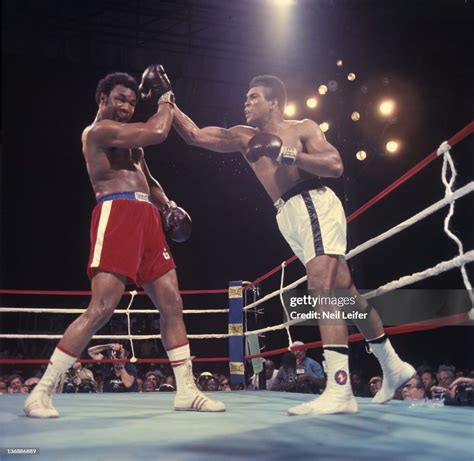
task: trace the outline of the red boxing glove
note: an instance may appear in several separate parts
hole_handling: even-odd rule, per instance
[[[165,102],[174,103],[174,96],[172,92],[172,87],[169,79],[162,65],[154,64],[148,67],[143,73],[141,82],[139,86],[139,92],[142,99],[156,100],[156,99],[160,98],[159,103],[162,99]]]
[[[175,242],[181,243],[188,240],[192,232],[192,221],[190,216],[182,207],[177,207],[174,202],[169,202],[162,211],[162,218],[164,230],[169,238]]]
[[[248,141],[247,158],[251,163],[258,161],[262,156],[266,156],[283,165],[292,165],[295,163],[297,154],[297,149],[295,148],[283,146],[281,138],[271,133],[258,133]]]

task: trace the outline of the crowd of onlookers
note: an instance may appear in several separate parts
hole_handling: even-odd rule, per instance
[[[171,367],[165,363],[135,364],[127,360],[128,352],[121,344],[113,343],[89,347],[88,352],[90,358],[97,360],[109,359],[109,363],[96,363],[84,365],[79,360],[61,378],[55,391],[61,393],[120,392],[175,392],[176,384]],[[260,364],[262,371],[256,375],[251,366],[247,363],[244,383],[232,383],[229,375],[225,370],[196,372],[195,377],[198,387],[204,392],[266,389],[272,391],[320,394],[325,388],[326,378],[322,364],[307,356],[305,350],[295,350],[282,355],[280,368],[276,370],[274,361],[268,358]],[[472,400],[472,387],[474,383],[474,370],[466,371],[458,370],[453,366],[442,364],[435,369],[427,366],[419,367],[416,375],[397,391],[395,398],[401,400],[417,400],[446,398],[457,399],[459,391],[469,386]],[[35,369],[30,372],[15,370],[11,374],[0,376],[0,394],[29,393],[39,381],[47,365],[42,365],[40,369]],[[373,397],[382,386],[383,378],[380,374],[364,379],[361,372],[353,370],[350,376],[353,392],[356,397]],[[293,346],[303,346],[302,342],[295,342]]]

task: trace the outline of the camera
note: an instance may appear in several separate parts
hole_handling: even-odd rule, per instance
[[[474,406],[474,388],[472,384],[458,384],[456,387],[455,394],[454,398],[449,398],[445,400],[445,405],[462,406]]]
[[[77,392],[80,393],[93,393],[95,392],[95,388],[94,385],[91,380],[82,380],[77,389]]]
[[[67,379],[64,383],[62,389],[62,393],[76,393],[77,389],[77,387],[75,383],[72,379]]]

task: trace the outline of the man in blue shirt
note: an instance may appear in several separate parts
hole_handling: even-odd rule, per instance
[[[297,392],[319,394],[326,386],[326,379],[321,365],[316,361],[306,356],[306,350],[298,350],[292,351],[296,358],[296,386]],[[291,346],[301,346],[305,344],[300,341],[296,341]]]

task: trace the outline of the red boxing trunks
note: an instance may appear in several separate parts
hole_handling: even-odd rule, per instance
[[[135,282],[139,287],[158,278],[170,270],[176,267],[165,238],[158,209],[151,203],[150,198],[147,194],[136,192],[122,192],[105,195],[99,198],[98,203],[93,211],[90,234],[91,238],[91,247],[87,274],[91,279],[98,270],[119,274],[127,277],[129,282]]]

